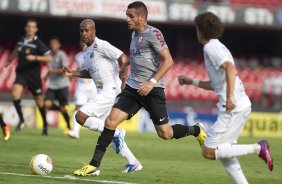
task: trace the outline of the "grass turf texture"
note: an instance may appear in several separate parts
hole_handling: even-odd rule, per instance
[[[126,142],[136,156],[143,163],[143,170],[140,172],[129,174],[120,173],[126,161],[109,148],[103,160],[101,167],[101,174],[97,177],[79,177],[79,179],[98,180],[107,180],[119,182],[142,183],[162,183],[166,184],[173,183],[192,183],[203,184],[210,183],[223,184],[232,183],[219,162],[206,160],[201,155],[201,151],[197,141],[194,137],[190,137],[178,140],[166,141],[159,139],[156,134],[140,133],[126,133]],[[40,153],[48,154],[52,158],[54,167],[50,176],[55,177],[62,177],[66,175],[72,175],[73,171],[82,167],[81,162],[90,160],[99,135],[97,132],[93,132],[86,130],[81,131],[81,138],[78,140],[71,139],[62,134],[62,130],[56,129],[50,129],[48,137],[42,137],[40,129],[25,129],[20,132],[12,132],[11,138],[9,142],[0,141],[0,172],[26,174],[31,174],[29,163],[33,156]],[[275,164],[273,172],[268,171],[266,164],[255,155],[244,156],[239,158],[241,165],[249,183],[262,184],[282,184],[282,168],[281,139],[268,138]],[[0,174],[0,184],[14,184],[27,183],[31,184],[44,183],[54,184],[81,183],[99,183],[94,181],[89,181],[36,177],[29,177]],[[257,142],[261,138],[240,138],[238,143],[250,143]]]

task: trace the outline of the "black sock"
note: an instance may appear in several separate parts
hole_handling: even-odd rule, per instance
[[[43,122],[43,128],[45,128],[46,130],[47,126],[46,113],[45,106],[41,107],[39,107],[39,109]]]
[[[97,167],[99,167],[100,164],[108,146],[112,141],[114,136],[115,130],[111,130],[106,128],[105,127],[99,138],[98,139],[95,151],[92,159],[90,163],[90,165]]]
[[[6,125],[5,122],[3,120],[2,116],[0,114],[0,125],[3,129]]]
[[[195,136],[195,137],[199,135],[200,131],[199,125],[198,127],[197,125],[191,126],[186,126],[179,124],[174,124],[176,125],[172,125],[173,133],[173,138],[178,139],[191,135]]]
[[[20,123],[24,123],[24,119],[21,107],[21,100],[13,100],[14,105],[20,120]]]
[[[62,112],[64,118],[66,122],[68,130],[69,129],[71,129],[70,124],[70,119],[68,113],[65,111],[66,112]]]

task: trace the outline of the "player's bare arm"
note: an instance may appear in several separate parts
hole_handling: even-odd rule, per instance
[[[220,66],[225,70],[226,78],[227,87],[226,92],[226,111],[228,112],[232,111],[235,107],[235,104],[233,96],[234,92],[235,78],[235,66],[230,62],[226,61]]]
[[[121,88],[124,89],[125,85],[125,80],[127,79],[128,73],[128,66],[130,63],[129,58],[124,54],[123,54],[118,58],[118,62],[120,67],[119,74],[119,76],[122,82],[122,84]]]
[[[160,52],[160,56],[162,60],[159,71],[153,76],[153,80],[154,79],[157,81],[161,79],[169,70],[172,66],[173,64],[173,60],[170,53],[168,49],[164,49]],[[138,91],[141,96],[145,96],[149,94],[149,92],[153,89],[155,84],[154,81],[150,81],[152,80],[148,81],[147,81],[141,84],[138,90]]]
[[[73,70],[68,67],[64,67],[63,70],[63,74],[68,77],[72,77],[85,78],[92,79],[92,78],[88,71],[86,70],[79,71]]]
[[[45,62],[47,63],[52,61],[53,58],[52,57],[49,53],[48,55],[41,56],[35,55],[28,55],[26,56],[26,60],[32,62],[34,61]]]
[[[192,85],[202,88],[206,90],[214,90],[211,84],[211,81],[201,81],[192,79],[184,75],[180,75],[179,77],[178,75],[178,81],[181,86],[184,85]]]
[[[48,67],[48,73],[62,74],[63,74],[63,68],[60,68]]]
[[[17,48],[15,48],[12,53],[10,57],[5,65],[5,67],[9,66],[14,60],[18,55]]]

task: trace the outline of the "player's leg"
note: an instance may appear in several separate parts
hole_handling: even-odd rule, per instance
[[[72,115],[72,128],[68,133],[68,134],[70,138],[74,138],[79,139],[80,128],[80,124],[76,121],[76,114],[78,111],[82,106],[83,105],[76,105],[75,110]]]
[[[224,168],[227,173],[231,178],[235,184],[248,184],[248,182],[242,170],[239,162],[237,158],[235,156],[234,158],[220,159],[221,162]]]
[[[28,88],[31,92],[38,108],[41,116],[42,117],[43,125],[42,135],[46,136],[47,134],[48,136],[47,123],[46,114],[46,110],[44,100],[42,93],[40,73],[33,73],[35,74],[31,74],[26,77],[27,79],[27,86]]]
[[[24,121],[24,119],[21,104],[21,98],[24,86],[26,85],[26,82],[24,77],[18,74],[12,88],[12,95],[13,103],[17,112],[17,113],[19,117],[19,123],[16,128],[16,130],[20,130],[25,126]]]
[[[152,120],[155,126],[155,128],[159,137],[168,140],[166,139],[170,139],[174,138],[177,139],[185,137],[191,135],[198,137],[204,133],[200,134],[201,132],[201,128],[197,125],[191,126],[187,126],[179,124],[177,124],[170,126],[168,123],[168,117],[166,107],[166,101],[165,97],[164,90],[163,88],[154,88],[150,93],[143,101],[145,109],[150,113],[150,117]],[[198,139],[201,146],[203,144],[205,137],[205,133],[204,135],[200,140]]]
[[[2,116],[2,114],[0,114],[0,124],[3,134],[4,141],[8,141],[10,137],[10,128],[9,124],[6,124],[3,119]]]
[[[70,124],[70,118],[66,109],[66,105],[68,104],[68,87],[62,89],[56,90],[56,96],[59,102],[60,106],[60,111],[62,114],[66,123],[67,127],[66,131],[63,132],[67,134],[70,129],[71,129]]]

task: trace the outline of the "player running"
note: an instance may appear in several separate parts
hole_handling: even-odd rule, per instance
[[[204,47],[204,59],[205,65],[210,81],[201,81],[189,78],[185,76],[179,76],[178,78],[180,85],[193,85],[208,90],[214,90],[218,97],[219,101],[217,105],[219,110],[217,121],[210,127],[203,147],[203,156],[207,159],[215,160],[216,159],[221,161],[226,171],[231,177],[234,183],[239,184],[248,184],[247,180],[244,175],[239,162],[236,157],[249,154],[258,154],[260,158],[266,162],[270,171],[273,171],[273,162],[269,148],[269,143],[264,140],[254,144],[237,144],[237,140],[248,119],[251,112],[251,103],[244,89],[242,82],[237,74],[233,58],[229,50],[218,39],[223,34],[224,28],[219,18],[212,13],[208,12],[197,15],[194,21],[196,26],[198,40]]]
[[[54,37],[50,39],[50,43],[49,45],[52,52],[53,61],[52,59],[52,61],[48,63],[48,76],[50,80],[48,86],[48,88],[45,95],[45,105],[47,109],[56,110],[60,111],[61,112],[63,116],[67,126],[64,131],[66,135],[70,129],[70,119],[66,109],[66,105],[68,104],[68,91],[69,79],[63,75],[63,67],[65,67],[69,66],[69,62],[67,57],[64,51],[60,49],[61,45],[60,41],[58,37]],[[59,104],[59,106],[55,104],[55,100],[58,100]]]
[[[69,137],[79,139],[80,125],[75,119],[75,115],[82,106],[89,100],[94,99],[97,93],[97,90],[95,85],[92,79],[88,79],[78,78],[77,80],[74,97],[76,106],[75,109],[76,109],[74,113],[73,112],[72,120],[73,124],[72,128],[73,129],[68,132]],[[77,67],[77,71],[81,71],[85,68],[84,65],[83,51],[86,46],[86,44],[81,42],[80,47],[81,51],[75,55],[75,59]]]
[[[38,30],[38,22],[34,19],[28,19],[26,25],[25,30],[26,32],[25,36],[21,37],[18,42],[12,54],[5,65],[5,67],[11,64],[14,59],[18,56],[18,62],[16,70],[16,78],[12,88],[12,96],[14,105],[20,120],[18,126],[17,124],[16,130],[21,130],[25,126],[24,119],[21,106],[21,98],[24,87],[27,87],[31,92],[36,103],[38,107],[43,120],[43,128],[42,135],[47,135],[47,128],[46,113],[44,104],[44,100],[42,94],[41,82],[40,73],[40,62],[50,62],[52,59],[51,53],[47,46],[40,40],[36,34]]]
[[[0,114],[0,125],[3,133],[3,137],[4,141],[8,141],[10,137],[10,128],[9,124],[6,124],[3,119],[1,112]]]
[[[118,66],[117,61],[121,65],[128,60],[127,56],[121,51],[107,42],[96,37],[96,30],[94,21],[90,19],[86,19],[80,23],[80,33],[81,41],[87,45],[83,53],[85,62],[84,65],[85,69],[81,71],[75,71],[68,68],[64,68],[64,74],[69,77],[92,78],[97,88],[97,95],[81,107],[76,114],[76,120],[80,125],[95,131],[102,132],[104,128],[104,120],[110,112],[111,108],[114,104],[116,95],[120,93],[121,89],[121,82],[119,78]],[[142,166],[129,149],[124,140],[125,130],[121,129],[118,129],[112,139],[112,145],[116,152],[127,159],[128,163],[122,172],[128,173],[138,171],[142,169]],[[89,175],[99,175],[101,171],[90,172],[93,168],[87,167],[87,163],[84,168],[74,172],[75,175],[80,175],[84,176]],[[122,79],[125,77],[126,73],[121,73]]]
[[[164,81],[162,77],[166,74],[171,67],[173,63],[170,53],[161,31],[147,24],[147,16],[148,12],[146,6],[143,2],[137,1],[128,5],[126,13],[127,17],[128,29],[133,30],[130,48],[130,62],[126,61],[121,68],[120,70],[121,74],[130,63],[130,75],[127,80],[125,89],[117,96],[116,101],[109,116],[106,118],[104,130],[98,140],[94,155],[89,165],[85,166],[80,170],[76,171],[78,175],[93,175],[100,172],[99,167],[104,154],[108,146],[112,141],[116,132],[116,127],[123,121],[130,118],[139,111],[140,107],[144,107],[149,113],[159,137],[166,140],[183,138],[189,135],[196,136],[201,146],[205,140],[205,135],[198,125],[192,126],[185,126],[180,124],[176,124],[172,126],[169,125],[166,107],[166,101],[164,91]]]

